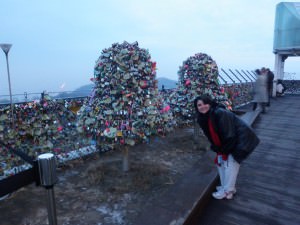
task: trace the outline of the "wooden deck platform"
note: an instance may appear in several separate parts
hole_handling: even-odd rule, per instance
[[[217,200],[211,199],[203,211],[199,212],[198,217],[191,225],[292,225],[300,225],[300,95],[285,96],[276,98],[271,101],[271,107],[267,108],[266,114],[260,114],[253,127],[262,141],[257,148],[252,154],[241,166],[239,176],[237,182],[237,194],[233,200]]]

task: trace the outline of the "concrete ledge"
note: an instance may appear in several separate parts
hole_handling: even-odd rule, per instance
[[[254,122],[261,112],[261,110],[257,110],[253,111],[250,111],[245,113],[240,116],[242,120],[243,120],[248,124],[251,126],[252,126]]]
[[[217,175],[216,173],[214,177],[213,175],[210,182],[207,186],[203,191],[201,195],[194,206],[191,210],[191,212],[187,217],[183,224],[184,225],[190,225],[194,223],[195,223],[194,218],[197,218],[198,213],[201,212],[210,200],[211,198],[211,193],[215,191],[215,187],[218,185],[219,181],[218,173]]]

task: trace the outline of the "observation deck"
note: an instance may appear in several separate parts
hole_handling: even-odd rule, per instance
[[[233,200],[215,200],[210,196],[218,182],[216,172],[205,162],[210,161],[211,155],[208,153],[204,156],[202,164],[197,164],[185,175],[182,178],[164,198],[159,199],[159,202],[153,202],[138,219],[135,224],[152,225],[174,224],[195,225],[209,225],[224,224],[229,225],[244,224],[242,225],[250,224],[263,225],[276,224],[293,225],[300,224],[300,191],[299,187],[300,183],[300,115],[300,95],[289,95],[272,99],[270,108],[268,108],[267,113],[256,115],[251,112],[249,107],[244,109],[251,113],[246,120],[253,120],[253,116],[256,117],[253,126],[261,141],[257,148],[241,166],[239,175],[237,181],[237,193]]]

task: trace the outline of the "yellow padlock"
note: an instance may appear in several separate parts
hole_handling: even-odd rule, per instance
[[[123,136],[123,134],[121,130],[118,130],[116,134],[116,136],[121,137]]]

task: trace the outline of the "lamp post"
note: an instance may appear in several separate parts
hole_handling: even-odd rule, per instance
[[[8,55],[10,49],[12,45],[13,44],[0,44],[1,49],[2,49],[6,56],[7,68],[8,77],[9,89],[10,100],[11,110],[11,118],[12,126],[14,127],[13,109],[12,94],[11,89],[10,74],[9,70]]]

